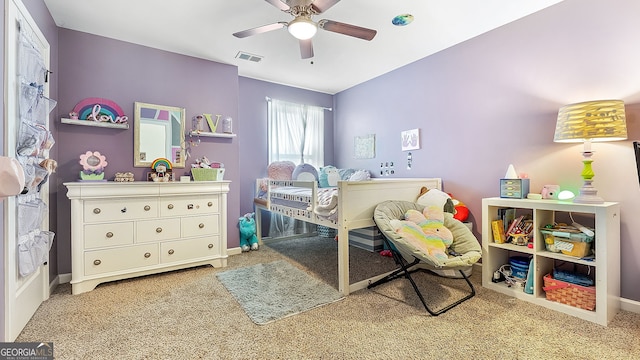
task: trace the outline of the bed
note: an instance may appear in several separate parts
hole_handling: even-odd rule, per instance
[[[256,222],[259,240],[262,241],[261,228],[261,210],[282,214],[303,221],[336,229],[338,234],[338,290],[345,295],[364,288],[372,282],[384,277],[386,273],[351,284],[349,282],[349,245],[348,236],[350,230],[375,226],[373,215],[375,207],[380,203],[387,200],[398,200],[415,201],[422,187],[442,190],[442,182],[440,178],[375,178],[365,181],[338,181],[337,187],[327,190],[318,187],[318,181],[282,180],[258,179],[256,183],[256,197],[254,202],[256,209]]]

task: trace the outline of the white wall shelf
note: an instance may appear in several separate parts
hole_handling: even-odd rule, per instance
[[[620,204],[615,202],[606,202],[602,204],[579,204],[563,201],[497,198],[484,198],[482,202],[482,230],[483,266],[482,281],[483,287],[526,301],[605,326],[611,321],[620,308]],[[556,215],[579,214],[594,217],[595,239],[595,259],[591,261],[547,251],[540,229],[556,220]],[[546,299],[543,276],[552,272],[555,266],[562,263],[587,266],[595,272],[596,307],[594,311],[586,310]],[[514,208],[519,213],[532,215],[534,229],[533,248],[506,243],[502,244],[493,242],[491,221],[499,219],[498,212],[499,208]],[[496,283],[492,282],[493,273],[501,266],[508,263],[511,256],[525,256],[533,259],[533,264],[529,271],[533,271],[533,294],[527,294],[521,288],[509,287],[503,282]]]
[[[119,123],[101,122],[89,120],[80,120],[64,118],[61,118],[61,122],[65,124],[79,125],[86,126],[90,126],[108,128],[129,129],[129,123]]]
[[[231,138],[236,137],[236,134],[226,133],[215,133],[211,132],[195,131],[191,130],[190,135],[195,136],[208,137],[227,138]]]

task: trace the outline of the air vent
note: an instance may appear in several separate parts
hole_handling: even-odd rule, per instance
[[[250,54],[245,52],[240,51],[240,52],[237,53],[236,58],[249,61],[256,62],[256,63],[261,61],[263,58],[262,56]]]

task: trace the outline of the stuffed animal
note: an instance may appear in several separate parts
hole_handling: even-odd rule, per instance
[[[297,165],[294,170],[292,174],[292,180],[314,181],[318,181],[318,173],[316,169],[311,165],[306,163],[302,163],[304,164]]]
[[[453,202],[450,195],[440,190],[436,189],[429,189],[426,187],[422,187],[419,195],[416,201],[419,204],[428,207],[433,206],[437,206],[441,208],[444,212],[448,212],[453,214],[455,211]]]
[[[449,229],[444,226],[444,212],[437,206],[433,206],[429,207],[425,207],[422,213],[418,210],[410,209],[405,213],[405,219],[418,225],[426,235],[432,235],[440,239],[447,249],[453,243],[453,235]]]
[[[399,234],[406,243],[415,249],[423,253],[434,257],[440,260],[445,260],[449,257],[446,254],[446,247],[441,240],[433,236],[428,236],[423,232],[421,227],[414,223],[408,220],[391,219],[390,222],[391,227]]]
[[[246,252],[250,250],[258,250],[258,240],[256,234],[256,225],[254,217],[255,213],[248,213],[243,216],[239,218],[240,240],[240,245],[242,252]]]
[[[449,194],[453,203],[454,209],[455,211],[453,217],[454,218],[462,222],[466,221],[468,218],[469,214],[469,210],[467,206],[462,202],[454,198],[454,197],[450,192]]]
[[[319,180],[319,187],[323,188],[328,187],[335,187],[338,185],[338,181],[341,180],[339,170],[333,166],[329,165],[320,169]]]

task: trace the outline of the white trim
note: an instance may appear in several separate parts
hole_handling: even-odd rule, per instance
[[[621,308],[622,310],[636,313],[640,314],[640,302],[628,299],[622,298],[620,299],[621,303]]]

